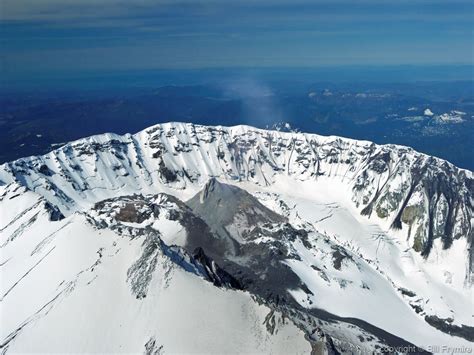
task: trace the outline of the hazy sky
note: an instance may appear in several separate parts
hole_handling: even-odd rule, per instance
[[[4,73],[16,73],[119,69],[176,68],[255,66],[305,66],[371,64],[383,65],[400,64],[470,64],[473,60],[474,1],[447,0],[443,1],[407,0],[390,1],[378,0],[260,0],[228,1],[206,0],[201,1],[145,0],[1,0],[1,65]]]

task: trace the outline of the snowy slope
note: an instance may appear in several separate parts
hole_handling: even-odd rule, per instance
[[[426,316],[435,315],[444,319],[451,319],[451,324],[473,326],[473,297],[472,288],[465,285],[466,262],[468,258],[467,242],[462,239],[456,241],[451,249],[442,250],[441,246],[436,246],[436,251],[426,260],[409,247],[407,240],[383,225],[376,225],[366,218],[353,213],[350,200],[345,195],[344,186],[336,186],[331,182],[320,181],[318,188],[310,188],[308,183],[292,182],[287,180],[277,183],[279,193],[275,194],[272,189],[248,187],[267,206],[287,216],[293,225],[316,231],[308,236],[312,247],[306,249],[301,242],[294,245],[301,260],[290,259],[286,262],[302,280],[313,294],[303,290],[291,291],[292,295],[301,305],[310,309],[321,308],[342,317],[352,317],[365,320],[379,327],[425,348],[430,344],[464,344],[468,346],[470,342],[456,337],[452,338],[431,327],[426,321]]]
[[[472,296],[473,266],[472,232],[473,173],[405,147],[308,134],[267,131],[246,126],[210,127],[179,123],[160,124],[133,135],[104,134],[72,142],[44,156],[24,158],[0,166],[0,237],[2,348],[15,351],[139,351],[188,352],[229,352],[231,348],[249,352],[307,353],[311,346],[350,352],[352,346],[367,351],[396,344],[414,344],[426,349],[431,345],[471,346],[474,338]],[[243,190],[231,190],[218,182],[217,197],[205,201],[198,196],[210,178],[214,178]],[[272,292],[253,286],[241,275],[259,276]],[[275,286],[270,282],[277,272],[288,276],[288,283]],[[278,251],[275,267],[265,268],[265,257]],[[180,329],[189,341],[184,342],[170,329]],[[45,334],[51,337],[43,348],[38,347]],[[225,252],[216,247],[227,237]],[[209,319],[209,327],[202,327],[202,318]],[[98,327],[90,327],[91,316]],[[86,334],[87,343],[79,334]]]
[[[308,353],[311,348],[300,329],[265,306],[255,302],[248,293],[215,287],[204,279],[198,269],[185,261],[179,264],[173,258],[173,252],[163,246],[150,251],[150,235],[136,233],[133,238],[110,228],[98,228],[93,221],[101,223],[100,211],[93,210],[86,214],[76,214],[56,222],[44,223],[12,241],[2,249],[2,273],[1,334],[3,351],[14,352],[143,352],[153,343],[153,349],[168,353],[227,353],[239,348],[239,352],[278,353]],[[169,231],[158,221],[154,225],[156,242]],[[270,333],[267,323],[270,318],[276,323],[275,330]],[[158,202],[159,207],[172,211],[167,204]],[[134,286],[138,280],[142,290],[138,294]],[[130,227],[130,231],[142,231],[137,227]],[[133,267],[141,262],[139,270]],[[2,242],[7,234],[2,234]]]
[[[248,126],[224,127],[210,127],[179,123],[156,125],[135,135],[106,134],[87,138],[66,145],[44,156],[25,158],[0,166],[0,181],[7,184],[15,181],[40,194],[66,214],[89,207],[94,203],[115,194],[170,192],[181,189],[188,198],[196,190],[194,185],[203,185],[211,176],[240,181],[249,181],[262,186],[271,185],[277,176],[289,176],[302,181],[314,181],[322,176],[346,183],[350,189],[351,199],[360,213],[390,224],[393,229],[401,229],[414,248],[425,256],[429,255],[435,240],[440,238],[444,248],[449,248],[455,239],[466,237],[472,240],[472,217],[473,175],[470,171],[459,169],[445,161],[418,153],[406,147],[389,145],[381,146],[368,142],[298,133],[289,133],[259,130]]]

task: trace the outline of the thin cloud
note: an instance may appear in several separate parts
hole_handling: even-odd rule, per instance
[[[441,0],[399,0],[395,2],[383,0],[294,0],[246,0],[234,2],[211,0],[84,0],[2,0],[0,7],[0,17],[2,21],[52,21],[67,22],[72,19],[106,19],[121,18],[129,16],[155,16],[160,17],[162,11],[167,15],[167,10],[171,10],[176,14],[188,14],[196,16],[211,17],[219,15],[228,15],[232,18],[236,13],[248,18],[264,15],[268,19],[286,16],[290,19],[295,12],[306,17],[318,18],[318,15],[326,15],[331,12],[334,19],[367,20],[383,14],[385,19],[391,15],[395,18],[404,17],[408,19],[421,18],[435,20],[440,20],[454,16],[465,19],[472,17],[473,4],[469,1],[449,1],[450,6],[446,8],[446,2]],[[464,11],[454,14],[449,11],[442,11],[437,14],[432,14],[432,10],[441,5],[445,10],[470,7],[471,13]],[[353,11],[368,6],[379,11],[372,11],[373,15]]]
[[[5,65],[14,70],[39,70],[38,63],[53,70],[60,67],[65,70],[78,68],[97,69],[113,67],[118,68],[252,66],[275,66],[378,63],[384,64],[472,62],[472,17],[474,3],[463,1],[400,0],[396,1],[355,0],[245,0],[234,2],[209,0],[0,0],[2,27],[0,42]]]

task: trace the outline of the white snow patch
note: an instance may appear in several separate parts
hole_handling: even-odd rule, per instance
[[[428,108],[424,110],[424,115],[427,116],[432,116],[435,114],[431,111],[432,110]]]

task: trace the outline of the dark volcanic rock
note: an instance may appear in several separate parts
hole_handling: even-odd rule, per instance
[[[221,183],[216,179],[212,177],[200,192],[186,203],[199,216],[218,234],[222,237],[229,237],[235,239],[245,238],[253,228],[266,224],[279,223],[287,222],[287,219],[264,206],[254,197],[246,191],[235,186]],[[236,228],[231,227],[236,224]]]
[[[474,342],[474,328],[463,324],[460,326],[451,324],[452,320],[439,318],[436,316],[425,316],[425,321],[432,326],[446,333],[456,336],[461,337],[469,341]]]
[[[206,255],[202,248],[197,248],[194,253],[193,257],[195,261],[201,265],[204,269],[208,280],[210,280],[215,286],[222,287],[224,286],[236,289],[243,289],[239,282],[232,276],[220,267],[216,262]]]

